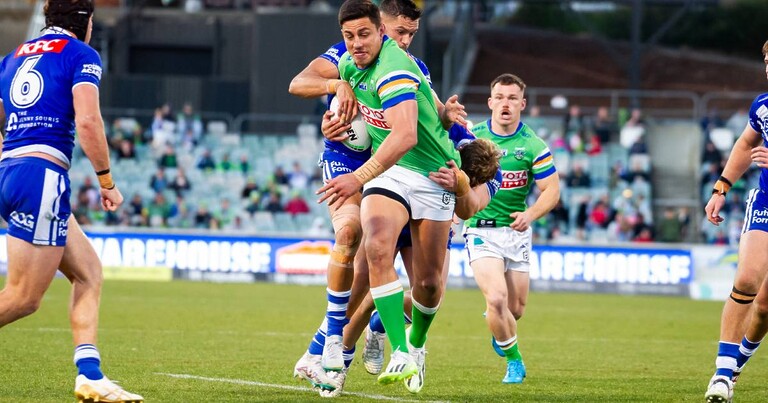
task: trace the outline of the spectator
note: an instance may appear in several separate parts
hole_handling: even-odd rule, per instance
[[[243,175],[246,176],[250,173],[250,169],[251,169],[249,160],[247,155],[243,154],[240,158],[239,168]]]
[[[617,131],[617,126],[615,121],[611,119],[608,108],[603,106],[598,108],[594,121],[593,128],[594,133],[598,138],[601,144],[606,144],[611,141],[616,135]]]
[[[252,217],[257,211],[261,211],[261,195],[257,192],[252,192],[249,197],[249,203],[245,209]]]
[[[658,233],[659,235],[658,240],[662,242],[682,242],[682,224],[673,208],[666,208],[661,219],[658,223]]]
[[[191,190],[191,185],[189,180],[187,177],[183,168],[178,168],[176,175],[169,185],[170,189],[174,190],[177,196],[181,196],[186,191]]]
[[[606,228],[609,222],[609,210],[607,204],[602,200],[598,200],[593,207],[589,215],[589,221],[592,226],[598,228]]]
[[[80,192],[77,197],[77,201],[72,212],[78,224],[83,225],[89,225],[92,223],[90,215],[89,198],[87,192]]]
[[[643,117],[642,110],[638,108],[634,108],[631,112],[629,119],[624,123],[623,127],[636,127],[645,128],[645,121]]]
[[[148,220],[150,227],[166,227],[168,224],[168,219],[171,214],[171,207],[161,192],[155,193],[155,195],[147,210]]]
[[[581,112],[580,106],[575,104],[569,108],[569,113],[564,117],[563,126],[563,133],[566,138],[570,138],[574,134],[580,134],[588,130],[585,119]]]
[[[293,164],[293,169],[288,178],[289,185],[293,189],[304,189],[308,187],[309,182],[309,178],[307,174],[303,170],[299,162],[295,160]]]
[[[613,220],[608,225],[607,230],[609,239],[614,239],[620,242],[626,242],[632,239],[632,233],[633,227],[626,215],[622,211],[617,211]]]
[[[166,144],[163,153],[160,157],[158,163],[159,167],[170,168],[176,168],[178,165],[176,152],[173,146],[169,144]]]
[[[232,170],[234,168],[232,163],[230,160],[230,154],[225,152],[222,156],[222,160],[221,161],[218,165],[218,170],[222,171],[223,172],[228,172]]]
[[[179,228],[190,228],[193,226],[194,216],[191,208],[181,195],[177,195],[174,203],[170,207],[169,217],[168,222],[169,226]]]
[[[117,157],[119,160],[126,159],[136,159],[135,147],[133,142],[125,138],[120,140],[117,150]]]
[[[87,201],[86,208],[90,210],[94,210],[100,208],[101,202],[101,196],[99,191],[94,185],[90,176],[86,176],[83,183],[80,187],[78,191],[78,201],[84,193],[86,197],[81,200]]]
[[[207,203],[200,203],[195,214],[194,219],[194,224],[195,228],[200,228],[207,229],[214,225],[215,227],[214,219],[208,208]]]
[[[635,216],[635,222],[633,226],[633,240],[636,241],[648,242],[653,240],[654,237],[653,232],[653,228],[646,222],[643,214],[638,212]],[[642,237],[642,239],[637,239]]]
[[[749,119],[748,112],[745,108],[741,107],[726,121],[726,127],[732,131],[734,135],[738,137],[744,129]]]
[[[318,166],[317,165],[314,169],[312,174],[309,179],[310,184],[319,184],[323,183],[323,174],[322,167]]]
[[[715,128],[719,128],[725,125],[721,118],[719,116],[717,108],[711,108],[708,112],[702,119],[700,123],[703,132],[707,135],[706,137],[707,139],[711,130]],[[744,127],[740,128],[743,130]]]
[[[636,140],[629,149],[628,153],[630,156],[636,154],[640,154],[647,155],[648,151],[647,144],[645,139],[645,135],[640,135]]]
[[[530,127],[536,132],[538,136],[546,139],[549,134],[549,130],[544,120],[540,115],[540,108],[536,105],[532,105],[527,108],[528,116],[524,119],[526,124]]]
[[[270,192],[268,198],[267,203],[263,209],[272,213],[282,212],[284,211],[283,207],[281,203],[281,197],[279,193],[275,192]]]
[[[221,228],[226,228],[230,226],[236,216],[235,211],[231,208],[230,201],[225,198],[221,200],[220,205],[214,217]]]
[[[135,193],[128,205],[129,222],[131,226],[146,226],[145,214],[142,197],[139,193]]]
[[[573,168],[571,172],[568,176],[566,182],[568,187],[573,188],[589,188],[591,185],[591,179],[588,173],[585,172],[581,164],[574,164]]]
[[[142,144],[144,141],[142,131],[142,127],[136,119],[132,117],[119,117],[113,123],[112,128],[113,134],[120,139],[125,139],[136,144]]]
[[[710,139],[706,139],[705,145],[701,160],[702,162],[702,170],[707,170],[710,164],[720,167],[724,160],[723,155],[716,147],[714,143]]]
[[[203,153],[200,159],[197,164],[197,168],[206,172],[212,171],[216,168],[216,164],[213,158],[210,150],[206,149]]]
[[[251,195],[255,193],[257,194],[259,193],[259,189],[257,184],[254,178],[250,177],[249,177],[243,189],[242,188],[241,197],[242,199],[246,199],[250,198]]]
[[[157,193],[162,192],[168,187],[168,182],[165,176],[165,172],[162,166],[157,169],[157,171],[152,177],[150,181],[150,188]]]
[[[282,167],[283,166],[277,166],[273,174],[273,179],[275,184],[280,185],[289,185],[289,180],[287,175],[284,171]]]
[[[588,220],[589,220],[589,212],[588,214],[590,198],[589,196],[586,196],[579,201],[579,202],[575,219],[576,231],[576,235],[577,239],[584,240],[586,239],[586,232],[585,232]]]
[[[289,213],[294,216],[298,214],[305,214],[311,212],[307,203],[302,197],[299,191],[294,190],[292,194],[292,198],[287,202],[284,208],[284,211]]]
[[[185,103],[182,109],[182,112],[178,114],[176,121],[177,125],[177,132],[182,144],[191,148],[197,145],[203,134],[203,125],[200,116],[193,111],[193,106],[189,103]]]

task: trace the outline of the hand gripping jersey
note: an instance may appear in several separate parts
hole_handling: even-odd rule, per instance
[[[405,154],[396,164],[400,166],[426,176],[431,171],[436,171],[449,160],[454,160],[460,167],[460,157],[448,138],[447,131],[443,129],[438,114],[432,91],[426,78],[409,55],[401,50],[393,40],[385,38],[379,56],[371,65],[364,69],[357,69],[350,54],[343,55],[339,63],[340,78],[351,84],[359,103],[359,107],[372,139],[372,148],[374,154],[391,130],[384,117],[385,110],[407,100],[416,100],[418,105],[418,119],[417,128],[418,144]]]
[[[24,43],[4,58],[0,64],[0,95],[6,115],[6,137],[3,144],[2,159],[36,151],[51,155],[70,166],[74,143],[75,127],[72,89],[79,85],[99,85],[102,71],[100,58],[97,52],[81,41],[65,34],[56,27],[45,31],[43,36]]]
[[[328,140],[324,138],[325,148],[347,155],[352,158],[364,161],[370,157],[370,148],[365,150],[357,151],[351,150],[338,142]],[[338,68],[341,57],[347,53],[345,42],[342,41],[333,45],[324,53],[317,57],[327,60],[332,63]],[[432,88],[431,75],[425,63],[409,53],[408,54],[416,64],[429,83],[430,88]],[[326,106],[329,108],[334,95],[332,93],[328,98]],[[384,41],[389,37],[384,35]]]
[[[520,212],[526,209],[526,199],[533,181],[546,178],[556,172],[551,153],[544,141],[539,138],[531,128],[521,122],[514,134],[507,136],[499,136],[491,131],[491,122],[489,120],[473,127],[472,131],[476,137],[489,139],[498,145],[503,153],[500,163],[502,171],[502,180],[501,187],[498,192],[491,200],[487,207],[467,221],[468,227],[505,227],[510,225],[513,220],[509,215],[513,212]]]

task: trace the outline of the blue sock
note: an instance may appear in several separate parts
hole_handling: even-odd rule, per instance
[[[343,331],[344,326],[348,323],[348,319],[346,317],[348,302],[351,294],[351,290],[343,291],[334,291],[327,287],[327,296],[328,304],[326,318],[327,316],[328,324],[327,336],[341,336]]]
[[[100,369],[100,355],[96,347],[91,344],[81,344],[75,348],[74,358],[73,360],[78,369],[78,375],[83,375],[91,380],[98,380],[103,378],[104,376]]]
[[[740,344],[720,341],[719,344],[718,355],[716,361],[716,375],[720,376],[724,376],[731,379],[735,370],[738,368],[737,363],[737,358],[739,354],[739,350]]]
[[[384,333],[386,332],[378,311],[374,311],[371,316],[370,320],[369,321],[369,326],[371,330],[380,333]]]
[[[343,352],[344,360],[344,364],[345,368],[349,368],[354,358],[355,352],[355,348],[354,346],[350,349],[345,349]]]
[[[756,349],[760,346],[760,342],[754,343],[748,340],[745,336],[742,340],[739,349],[739,353],[737,357],[737,367],[740,368],[745,365],[748,360],[754,353]]]
[[[325,318],[316,332],[307,350],[310,354],[315,355],[322,355],[326,336],[327,326],[327,318]]]

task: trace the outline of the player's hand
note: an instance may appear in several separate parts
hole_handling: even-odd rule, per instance
[[[455,94],[446,101],[444,105],[445,109],[444,114],[446,119],[451,123],[448,124],[456,123],[461,125],[465,127],[468,125],[466,120],[467,114],[463,105],[458,102],[458,95]]]
[[[123,203],[123,197],[116,185],[110,189],[100,188],[101,199],[101,203],[104,210],[109,211],[116,211],[119,206]]]
[[[449,160],[446,165],[448,167],[442,167],[436,172],[430,172],[428,178],[440,186],[447,191],[455,193],[456,187],[457,182],[456,173],[452,168],[458,168],[453,160]]]
[[[350,123],[357,114],[358,110],[357,100],[351,87],[347,81],[341,81],[336,88],[336,96],[339,101],[339,106],[338,110],[339,116],[344,123]]]
[[[511,228],[517,231],[521,232],[525,231],[531,226],[532,218],[527,210],[522,212],[515,212],[509,215],[514,221],[510,225]]]
[[[327,110],[323,116],[321,127],[321,131],[324,137],[330,141],[345,141],[349,136],[347,132],[351,127],[351,124],[345,123],[331,111]]]
[[[751,151],[751,157],[752,161],[756,163],[759,168],[764,168],[768,167],[768,148],[763,146],[754,147]]]
[[[725,196],[718,194],[712,194],[710,199],[705,208],[706,217],[709,222],[717,226],[725,219],[719,215],[721,210],[725,204]]]
[[[320,203],[326,201],[330,207],[337,208],[341,206],[348,198],[359,192],[363,184],[360,182],[354,174],[350,173],[341,175],[331,180],[322,187],[316,191],[316,194],[322,195],[318,201]]]

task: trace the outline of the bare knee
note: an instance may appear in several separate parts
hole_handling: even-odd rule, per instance
[[[36,312],[40,307],[42,299],[42,295],[23,295],[19,293],[6,291],[4,294],[8,295],[11,299],[10,309],[16,320],[30,315]]]
[[[768,318],[768,299],[763,298],[755,299],[755,307],[754,311],[756,316],[762,321],[765,322]]]
[[[442,280],[440,275],[433,275],[426,278],[422,278],[416,281],[416,285],[423,290],[426,294],[430,295],[434,295],[442,290]]]
[[[503,292],[491,292],[486,295],[487,310],[488,309],[488,314],[501,315],[506,308],[507,310],[507,294]]]
[[[394,252],[394,248],[386,242],[386,240],[371,236],[366,236],[364,248],[367,258],[371,266],[375,266],[388,265],[392,263],[392,256]]]
[[[523,315],[525,310],[526,302],[524,301],[517,301],[515,305],[510,309],[515,319],[517,320],[521,319]]]

